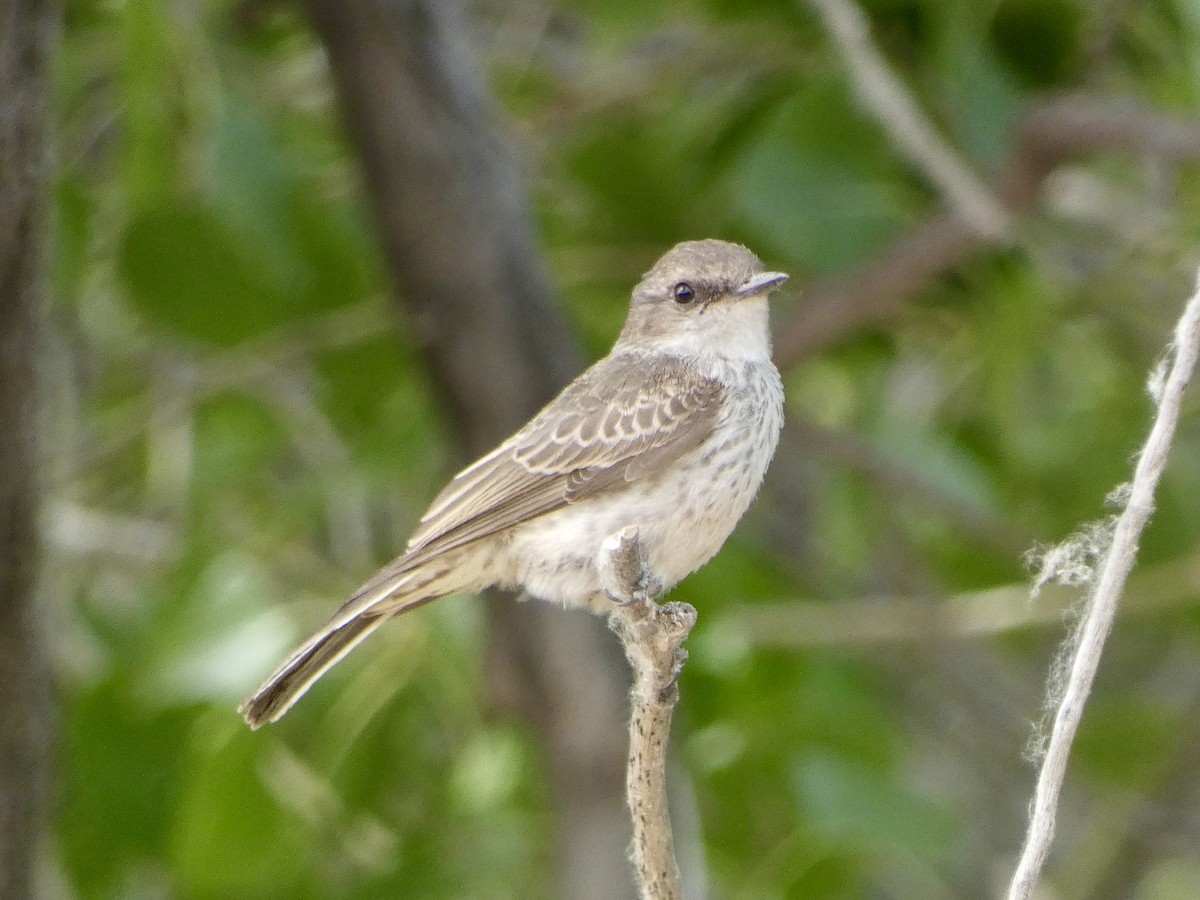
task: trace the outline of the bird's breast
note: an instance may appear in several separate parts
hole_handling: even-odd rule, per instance
[[[533,596],[570,606],[587,604],[600,586],[595,564],[602,540],[628,525],[636,525],[652,571],[669,588],[705,563],[719,550],[755,496],[776,448],[783,417],[783,393],[779,375],[771,364],[736,362],[711,373],[726,386],[724,405],[713,432],[698,446],[663,471],[622,488],[591,497],[523,525],[513,533],[510,548],[518,569],[517,579]]]

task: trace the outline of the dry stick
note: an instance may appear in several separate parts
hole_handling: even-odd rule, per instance
[[[627,798],[633,825],[632,860],[641,900],[683,900],[682,883],[674,852],[666,789],[667,748],[673,711],[679,697],[677,680],[688,655],[681,645],[696,622],[697,612],[690,604],[675,602],[659,606],[652,598],[659,590],[646,564],[636,527],[627,527],[607,539],[602,548],[601,571],[604,588],[611,596],[631,599],[610,614],[609,625],[620,639],[635,676],[631,694],[630,742],[627,772]]]
[[[1178,322],[1169,355],[1170,369],[1164,384],[1156,375],[1151,381],[1151,392],[1157,401],[1157,415],[1137,465],[1125,508],[1119,516],[1078,636],[1070,673],[1055,719],[1051,736],[1038,778],[1024,848],[1009,887],[1008,900],[1029,900],[1053,839],[1056,809],[1071,747],[1097,669],[1103,645],[1115,617],[1117,605],[1136,556],[1140,536],[1153,510],[1154,492],[1164,468],[1177,423],[1182,396],[1194,370],[1200,347],[1200,274],[1195,291]]]
[[[860,98],[909,160],[933,182],[970,226],[982,236],[991,239],[1001,239],[1008,233],[1010,214],[992,194],[986,183],[969,168],[940,136],[870,39],[868,23],[860,9],[849,0],[811,0],[844,58]]]

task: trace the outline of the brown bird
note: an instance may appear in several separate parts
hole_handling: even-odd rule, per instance
[[[288,657],[238,709],[253,728],[278,719],[325,672],[388,618],[441,597],[490,587],[519,588],[542,600],[601,611],[626,598],[606,595],[598,566],[602,541],[628,526],[635,526],[656,588],[668,589],[709,560],[723,544],[757,492],[775,450],[783,418],[783,384],[770,358],[767,295],[788,277],[769,270],[745,247],[716,240],[681,242],[662,257],[634,289],[628,319],[612,351],[577,378],[527,424],[497,448],[457,475],[425,512],[404,553],[369,579],[319,630]]]

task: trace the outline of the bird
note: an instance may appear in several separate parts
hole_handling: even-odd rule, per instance
[[[311,637],[294,650],[238,708],[251,728],[279,720],[324,673],[387,620],[444,596],[489,588],[520,589],[534,598],[600,613],[632,598],[614,596],[601,571],[604,540],[633,526],[655,591],[667,590],[713,558],[757,494],[777,446],[783,422],[784,385],[771,359],[767,296],[789,278],[785,273],[767,270],[758,256],[742,245],[708,238],[679,243],[658,259],[633,290],[627,319],[610,353],[577,377],[523,427],[489,453],[457,474],[432,502],[415,529],[404,552],[365,582]]]

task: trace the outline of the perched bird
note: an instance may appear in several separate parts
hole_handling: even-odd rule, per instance
[[[239,708],[252,728],[279,719],[320,676],[390,617],[444,596],[494,587],[517,588],[546,601],[600,611],[628,598],[606,595],[598,566],[602,541],[627,526],[635,526],[654,585],[668,589],[709,560],[721,547],[757,492],[777,445],[783,418],[783,385],[770,357],[767,295],[788,277],[768,270],[748,248],[717,240],[681,242],[659,259],[633,291],[629,315],[612,352],[583,373],[512,437],[456,476],[425,512],[404,553],[368,580],[312,637],[297,648]]]

